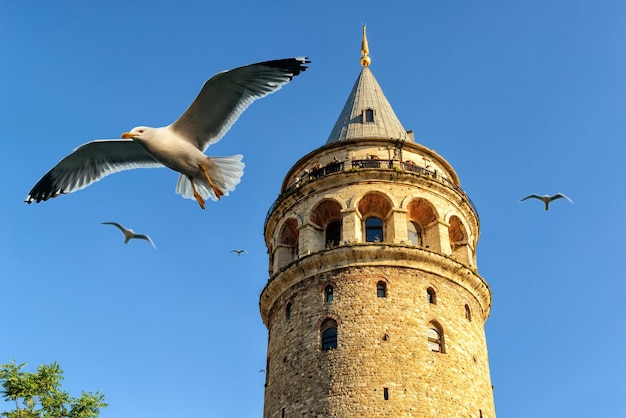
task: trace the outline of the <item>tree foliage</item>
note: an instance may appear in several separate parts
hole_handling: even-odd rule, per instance
[[[99,409],[108,406],[104,401],[104,395],[98,392],[92,393],[82,392],[81,397],[75,398],[60,389],[60,382],[63,378],[63,372],[58,364],[54,362],[48,365],[40,365],[35,373],[30,373],[22,370],[28,363],[16,364],[13,360],[9,363],[0,365],[0,382],[2,386],[2,395],[5,401],[14,403],[15,409],[8,412],[1,412],[1,416],[9,418],[93,418],[99,416]]]

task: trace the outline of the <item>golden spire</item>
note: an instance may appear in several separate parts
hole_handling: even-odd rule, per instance
[[[363,67],[367,67],[371,63],[371,59],[368,55],[369,53],[369,49],[367,40],[366,35],[366,27],[364,24],[362,28],[363,30],[362,48],[361,50],[362,56],[360,60],[360,62]]]

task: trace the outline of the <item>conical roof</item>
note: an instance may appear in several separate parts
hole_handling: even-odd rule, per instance
[[[351,139],[390,138],[411,140],[398,118],[368,66],[364,66],[332,131],[326,143],[328,144]]]

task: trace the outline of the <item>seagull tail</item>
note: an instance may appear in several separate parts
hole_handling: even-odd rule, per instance
[[[236,185],[240,183],[243,173],[245,165],[242,161],[243,156],[242,154],[226,157],[207,157],[207,169],[212,180],[216,186],[222,190],[225,196],[235,189]],[[218,198],[205,177],[194,177],[194,183],[199,194],[205,199],[209,198],[217,202]],[[191,199],[195,199],[191,182],[186,175],[180,175],[178,181],[176,188],[176,193],[181,195],[185,198]]]

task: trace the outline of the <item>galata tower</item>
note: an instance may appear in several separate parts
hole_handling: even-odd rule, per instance
[[[305,417],[496,417],[484,325],[491,308],[491,290],[477,271],[476,248],[480,232],[478,214],[452,166],[436,152],[415,142],[413,132],[403,127],[371,71],[368,45],[364,26],[360,74],[325,144],[301,158],[288,172],[265,221],[264,234],[269,256],[269,279],[260,296],[260,313],[269,333],[268,338],[264,410],[264,418]]]

